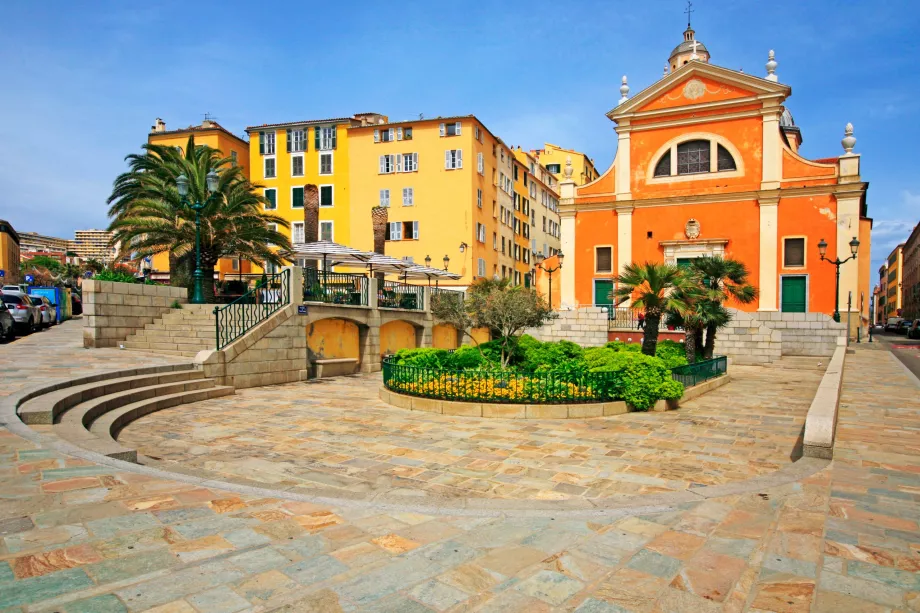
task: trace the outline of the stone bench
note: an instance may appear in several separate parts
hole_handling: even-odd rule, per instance
[[[347,375],[353,374],[357,371],[358,362],[357,358],[325,358],[321,359],[314,359],[312,363],[314,367],[314,377],[318,379],[320,378]]]

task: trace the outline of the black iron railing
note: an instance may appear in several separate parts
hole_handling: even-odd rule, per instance
[[[608,330],[643,330],[645,325],[644,318],[640,316],[642,310],[629,307],[615,307],[611,305],[597,304],[596,307],[607,308]],[[663,317],[659,323],[659,331],[676,330],[681,330],[677,327],[669,327],[666,323]]]
[[[330,304],[337,304],[359,306],[368,306],[368,279],[364,275],[343,273],[319,270],[312,268],[303,268],[303,299],[307,302],[320,302]]]
[[[623,384],[619,374],[607,372],[587,372],[575,374],[540,373],[522,373],[507,371],[456,370],[424,368],[397,364],[393,358],[386,358],[382,366],[384,384],[386,388],[402,394],[456,401],[524,404],[529,403],[557,404],[603,402],[619,400],[622,396]]]
[[[395,281],[385,280],[380,288],[378,292],[378,307],[389,308],[397,308],[415,310],[422,310],[425,308],[424,301],[424,287]]]
[[[685,388],[694,386],[707,380],[723,375],[727,372],[727,358],[724,356],[718,356],[707,360],[700,360],[694,363],[678,367],[672,368],[672,378],[677,381],[683,384]]]
[[[219,351],[285,306],[291,303],[290,286],[290,269],[285,269],[280,272],[264,276],[255,287],[223,307],[214,306],[216,336],[216,347]]]

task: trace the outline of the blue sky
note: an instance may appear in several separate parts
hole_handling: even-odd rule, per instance
[[[319,3],[308,2],[66,2],[4,2],[0,8],[4,34],[0,41],[0,215],[19,229],[70,237],[74,229],[107,225],[105,200],[126,154],[138,150],[156,116],[162,117],[170,129],[199,122],[206,111],[237,134],[251,124],[377,112],[396,118],[474,113],[508,143],[534,149],[546,141],[586,151],[603,170],[613,159],[617,139],[604,113],[617,103],[621,75],[627,74],[633,95],[659,78],[670,50],[683,38],[685,1],[675,0],[516,3],[483,1],[470,4],[400,1],[398,10],[381,9],[378,2]],[[920,142],[920,82],[918,70],[920,18],[914,1],[777,0],[773,2],[697,0],[692,20],[698,38],[708,46],[714,63],[763,76],[768,49],[776,49],[779,79],[794,90],[787,104],[804,134],[803,155],[814,158],[840,155],[844,124],[853,122],[864,180],[870,181],[869,211],[876,224],[872,257],[875,267],[920,219],[920,183],[915,150]]]

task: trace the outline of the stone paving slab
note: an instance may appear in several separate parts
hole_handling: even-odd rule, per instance
[[[378,399],[379,374],[325,379],[316,382],[240,390],[235,396],[164,410],[140,419],[121,432],[119,442],[154,460],[148,464],[210,479],[238,478],[280,489],[321,490],[329,495],[351,493],[367,496],[382,492],[449,499],[540,500],[595,500],[630,496],[679,492],[704,486],[719,486],[775,473],[797,459],[804,418],[822,375],[817,358],[809,361],[814,368],[795,371],[749,367],[732,368],[737,380],[685,404],[680,411],[664,413],[632,413],[600,419],[572,420],[500,420],[446,416],[394,408]]]
[[[116,468],[69,456],[0,429],[0,611],[205,613],[226,611],[341,612],[347,611],[612,612],[765,611],[860,612],[920,610],[920,438],[920,390],[887,352],[859,350],[848,358],[840,416],[838,449],[833,464],[820,472],[760,490],[686,502],[665,511],[586,519],[561,512],[555,516],[522,518],[433,515],[344,504],[319,504],[240,494]],[[40,353],[20,350],[50,338],[58,345],[45,364],[31,363],[31,371],[52,379],[43,369],[68,362],[67,372],[79,371],[78,363],[102,354],[79,349],[79,327],[66,325],[0,348],[0,370],[27,379],[29,369],[12,364]]]

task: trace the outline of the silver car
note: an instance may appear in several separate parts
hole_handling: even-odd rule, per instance
[[[30,294],[29,297],[35,306],[36,306],[40,309],[42,318],[42,323],[44,326],[49,327],[57,323],[56,307],[52,304],[48,298],[43,296]]]
[[[7,306],[17,326],[28,333],[33,331],[40,330],[42,325],[42,317],[40,308],[35,306],[27,295],[23,294],[3,293],[0,297]]]

